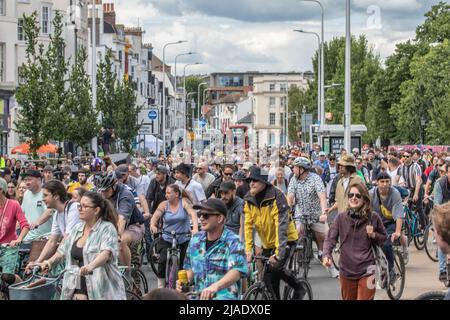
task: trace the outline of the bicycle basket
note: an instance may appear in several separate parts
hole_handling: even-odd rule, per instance
[[[58,278],[48,278],[37,276],[22,282],[9,286],[9,296],[10,300],[53,300],[54,296],[55,296],[58,282]],[[29,288],[28,287],[33,283],[37,283],[42,281],[42,284]]]

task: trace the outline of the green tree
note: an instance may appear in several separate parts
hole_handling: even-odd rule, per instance
[[[117,79],[117,75],[113,71],[112,64],[112,60],[113,54],[110,48],[105,55],[105,60],[98,64],[97,79],[97,108],[102,114],[102,126],[106,128],[110,127],[113,128],[114,124],[114,114],[116,110],[116,90],[118,86]]]
[[[298,87],[290,88],[288,95],[288,110],[290,114],[295,114],[295,121],[289,116],[289,141],[294,141],[299,140],[298,133],[302,131],[301,123],[301,119],[303,111],[304,106],[306,113],[312,113],[317,115],[317,108],[311,102],[310,98],[304,90],[300,90]],[[303,140],[308,133],[301,132],[304,135]]]
[[[187,94],[192,93],[190,92],[194,93],[190,96],[190,99],[194,99],[196,102],[196,107],[194,112],[194,116],[196,120],[198,118],[198,114],[197,110],[198,110],[199,97],[197,97],[198,93],[198,87],[201,82],[202,84],[202,77],[198,76],[191,75],[191,76],[186,77],[186,90]],[[191,120],[187,123],[189,124],[193,123],[192,122],[192,108],[188,108],[187,113],[187,117]],[[203,85],[200,89],[200,107],[203,103],[203,91],[205,88]]]
[[[62,16],[57,10],[52,22],[53,27],[49,45],[45,55],[45,66],[48,77],[52,80],[47,83],[50,102],[47,106],[49,116],[44,118],[44,129],[45,137],[50,140],[64,141],[69,134],[69,127],[65,125],[69,120],[67,111],[64,106],[68,92],[67,87],[69,64],[69,60],[66,61],[64,54],[66,46],[63,36],[63,27]]]
[[[16,99],[20,107],[18,113],[18,119],[15,121],[16,131],[20,134],[28,138],[28,142],[30,145],[30,150],[35,158],[37,157],[36,150],[41,146],[48,142],[47,136],[45,130],[45,123],[48,113],[47,107],[50,103],[52,99],[48,91],[48,84],[51,80],[46,69],[47,64],[45,60],[44,51],[44,46],[42,43],[38,45],[38,39],[40,30],[36,12],[28,16],[23,16],[24,21],[23,30],[26,41],[26,61],[21,67],[20,76],[24,79],[24,83],[20,84],[16,92]]]
[[[67,134],[66,139],[80,146],[84,146],[88,144],[92,138],[96,136],[100,129],[98,121],[98,111],[92,107],[91,83],[90,78],[86,71],[85,67],[88,56],[85,48],[82,48],[77,52],[76,63],[72,66],[69,81],[69,86],[65,106],[65,112],[68,117],[68,121],[66,122]]]
[[[132,151],[132,144],[138,133],[140,126],[138,123],[138,115],[144,106],[137,105],[137,97],[136,93],[130,84],[128,80],[125,79],[122,83],[118,84],[116,91],[116,109],[113,115],[113,123],[115,132],[118,138],[120,138],[126,152],[131,153]]]

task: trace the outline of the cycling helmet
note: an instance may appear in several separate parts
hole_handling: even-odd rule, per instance
[[[246,180],[247,178],[244,172],[242,171],[238,171],[236,172],[232,175],[232,179],[235,180]]]
[[[311,168],[311,164],[310,160],[304,157],[299,157],[295,159],[293,163],[293,166],[301,167],[305,169],[306,170],[310,170]]]
[[[116,172],[112,171],[111,172],[103,173],[100,174],[95,177],[94,182],[98,192],[102,192],[111,187],[117,182],[117,178],[115,173]]]

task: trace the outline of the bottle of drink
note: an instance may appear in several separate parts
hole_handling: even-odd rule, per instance
[[[189,291],[188,288],[189,283],[188,278],[187,271],[185,270],[180,270],[178,273],[178,280],[179,280],[182,287],[182,291],[184,292]]]

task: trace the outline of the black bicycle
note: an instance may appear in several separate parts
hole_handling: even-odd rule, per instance
[[[296,275],[300,275],[301,278],[307,278],[309,272],[311,260],[314,258],[313,251],[313,241],[315,241],[315,237],[314,232],[311,227],[313,223],[317,223],[309,216],[305,216],[295,220],[301,222],[304,227],[303,234],[298,241],[294,253],[293,257],[289,263],[289,269],[293,271]]]
[[[400,242],[398,240],[393,243],[392,247],[394,258],[394,263],[392,271],[389,278],[389,285],[387,289],[387,293],[391,300],[399,300],[401,297],[404,290],[405,282],[405,278],[406,270],[404,260],[402,255]]]
[[[176,289],[177,274],[179,269],[180,263],[180,254],[181,252],[178,243],[178,238],[182,236],[191,236],[191,232],[185,233],[177,233],[174,231],[170,232],[164,231],[155,234],[155,239],[152,243],[150,254],[150,263],[151,267],[155,274],[157,274],[158,267],[157,267],[161,260],[160,250],[161,249],[157,247],[160,246],[160,241],[162,241],[162,234],[168,235],[172,237],[172,246],[167,250],[166,271],[166,286],[172,289]]]
[[[248,289],[243,296],[243,300],[278,300],[273,288],[271,284],[264,275],[268,272],[269,264],[269,258],[264,256],[255,256],[253,260],[260,260],[264,262],[264,267],[261,275],[257,281],[252,285]],[[304,291],[303,295],[302,300],[313,300],[313,296],[312,289],[309,283],[306,279],[300,278],[296,280],[300,283],[300,284]],[[286,284],[283,291],[282,298],[284,300],[292,300],[294,292],[293,288]]]

